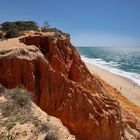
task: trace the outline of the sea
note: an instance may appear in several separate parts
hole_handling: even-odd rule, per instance
[[[90,64],[92,64],[102,68],[115,74],[122,76],[131,80],[140,86],[140,47],[76,47],[81,56],[82,60]]]

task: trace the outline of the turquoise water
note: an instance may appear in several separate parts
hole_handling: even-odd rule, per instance
[[[124,47],[120,48],[106,47],[77,47],[77,49],[81,55],[82,59],[86,62],[96,65],[105,69],[111,72],[128,78],[132,80],[136,83],[140,85],[140,48],[138,47]]]

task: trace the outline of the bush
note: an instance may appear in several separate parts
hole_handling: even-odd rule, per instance
[[[1,24],[2,30],[4,31],[15,30],[19,31],[26,30],[37,30],[38,28],[37,23],[33,21],[17,21],[13,22],[5,22]]]
[[[6,32],[5,38],[15,38],[21,35],[19,33],[17,30],[10,30]]]
[[[4,31],[13,30],[17,29],[17,24],[16,26],[15,22],[6,22],[2,23],[1,27],[2,25],[2,30]]]
[[[44,140],[58,140],[57,134],[55,130],[52,130],[48,131],[46,136],[45,136]]]
[[[61,34],[63,36],[70,37],[70,34],[69,33],[65,33],[60,30],[56,28],[49,28],[44,30],[42,27],[42,31],[47,32],[54,32],[54,34],[55,32],[54,37],[61,38]]]
[[[16,103],[20,105],[21,106],[23,106],[29,103],[30,100],[30,96],[29,92],[28,92],[24,90],[19,89],[21,88],[16,88],[13,92],[12,98],[16,101]]]

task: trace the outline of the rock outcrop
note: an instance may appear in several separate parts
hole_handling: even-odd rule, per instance
[[[0,56],[0,83],[8,88],[14,88],[18,85],[22,85],[28,90],[32,93],[33,100],[35,101],[38,106],[49,114],[57,117],[61,119],[64,125],[68,127],[72,134],[76,135],[77,139],[82,140],[120,140],[122,133],[122,125],[120,111],[118,103],[113,99],[109,97],[104,95],[104,90],[100,82],[96,78],[91,75],[76,50],[72,45],[69,37],[64,37],[55,38],[52,36],[46,36],[42,34],[36,34],[32,36],[23,37],[20,41],[29,46],[26,47],[14,49]]]

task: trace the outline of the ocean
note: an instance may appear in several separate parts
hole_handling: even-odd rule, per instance
[[[137,84],[140,85],[140,47],[120,47],[122,48],[114,47],[77,47],[78,52],[80,53],[81,57],[85,62],[96,65],[97,66],[109,71],[113,73],[127,78],[133,81]]]

